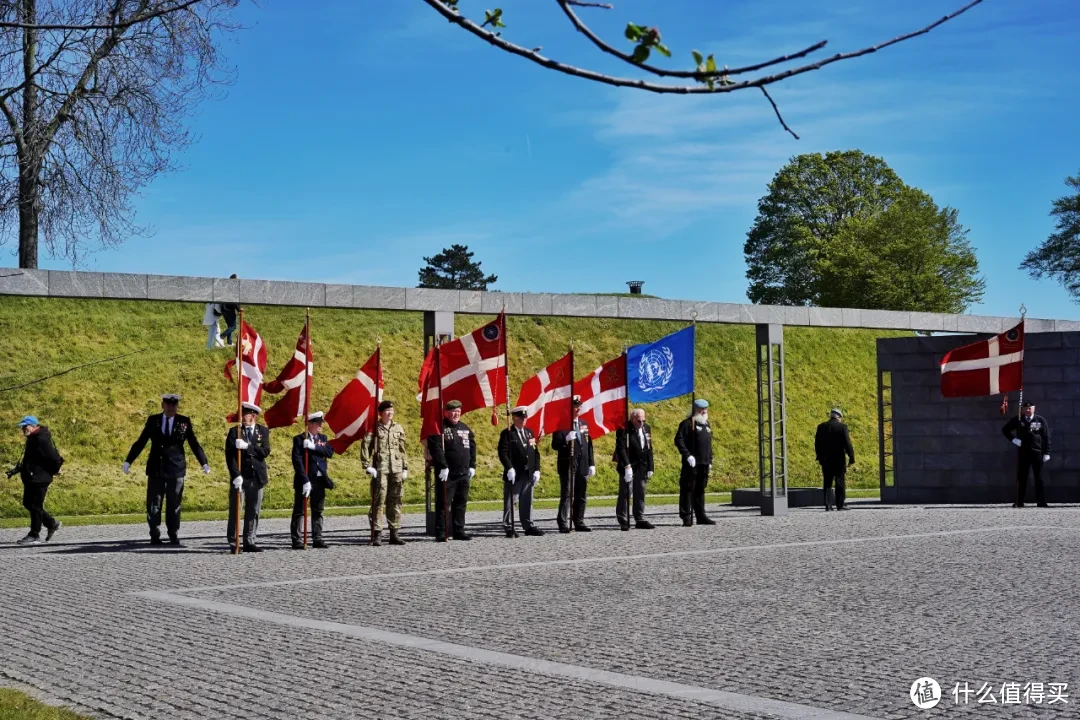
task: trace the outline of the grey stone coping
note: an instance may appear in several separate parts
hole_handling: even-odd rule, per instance
[[[452,312],[491,315],[506,309],[507,314],[663,320],[739,324],[777,324],[789,326],[834,327],[968,333],[999,333],[1015,324],[1018,318],[842,308],[792,307],[619,296],[443,290],[437,289],[195,277],[0,268],[0,295],[159,300],[341,308]],[[1027,319],[1029,333],[1080,331],[1080,320]]]

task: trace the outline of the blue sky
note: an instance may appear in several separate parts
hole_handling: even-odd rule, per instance
[[[1064,178],[1080,171],[1080,73],[1075,62],[1080,6],[1075,0],[988,1],[923,37],[775,85],[771,92],[801,141],[784,133],[757,91],[710,97],[656,96],[565,77],[498,51],[442,20],[420,0],[385,2],[268,0],[241,10],[248,27],[226,46],[239,76],[225,98],[203,105],[191,123],[200,140],[179,158],[182,170],[154,182],[137,202],[138,220],[156,228],[155,235],[88,258],[86,269],[263,278],[415,286],[421,259],[455,242],[469,245],[503,291],[624,292],[626,279],[646,280],[645,291],[665,297],[746,303],[742,245],[770,178],[790,157],[799,153],[855,148],[883,157],[905,180],[959,210],[987,280],[986,301],[971,312],[1012,316],[1023,301],[1032,316],[1080,319],[1080,308],[1050,281],[1034,282],[1016,268],[1026,252],[1051,233],[1050,202],[1065,193]],[[691,48],[715,53],[723,65],[747,64],[829,39],[828,53],[854,49],[924,25],[962,4],[962,0],[842,0],[614,0],[615,10],[580,10],[594,28],[619,45],[626,21],[658,25],[679,62],[689,62]],[[502,0],[508,38],[556,58],[610,72],[633,72],[619,61],[603,57],[571,29],[553,1]],[[471,16],[493,5],[460,0]]]

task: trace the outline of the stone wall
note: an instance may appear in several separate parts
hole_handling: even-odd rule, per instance
[[[977,398],[943,398],[940,391],[940,360],[948,350],[973,342],[972,336],[943,336],[939,337],[878,339],[877,344],[879,372],[891,370],[894,468],[893,486],[882,488],[882,501],[905,503],[1013,503],[1015,495],[1016,450],[1000,432],[1010,415],[1016,415],[1019,393],[1010,393],[1008,415],[1000,415],[1001,396]],[[1026,333],[1024,367],[1024,400],[1035,403],[1037,412],[1045,417],[1051,432],[1051,459],[1043,471],[1048,502],[1080,502],[1080,332]],[[1029,478],[1026,502],[1034,503],[1034,485]]]
[[[205,302],[238,302],[243,304],[455,312],[469,314],[495,314],[505,307],[507,314],[669,320],[740,324],[772,323],[793,326],[817,326],[976,333],[983,332],[998,333],[1015,324],[1015,318],[835,308],[790,307],[617,296],[467,291],[259,280],[18,269],[0,268],[0,295],[8,295]],[[1028,319],[1028,333],[1080,330],[1079,321]]]

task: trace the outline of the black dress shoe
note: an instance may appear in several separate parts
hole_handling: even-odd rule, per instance
[[[293,550],[303,550],[306,548],[305,547],[302,542],[298,542],[294,541],[295,542],[292,542],[291,546]]]
[[[446,541],[446,536],[444,535],[436,535],[435,537],[435,541],[440,543]]]
[[[229,549],[229,553],[235,555],[240,554],[240,551],[234,546],[236,545],[231,545]]]
[[[702,525],[715,525],[717,522],[707,517],[703,516],[697,519],[697,524]]]
[[[169,544],[175,546],[180,546],[181,544],[179,538],[172,534],[169,538]]]
[[[564,534],[569,534],[571,531],[568,526],[563,525],[559,525],[558,529],[559,533]]]
[[[506,537],[511,539],[520,537],[519,536],[519,534],[514,530],[506,530]]]
[[[581,532],[587,533],[592,531],[590,527],[584,524],[585,523],[576,522],[574,527],[576,531]]]
[[[151,537],[150,541],[150,545],[162,545],[164,544],[163,540],[159,537]]]
[[[654,525],[650,522],[646,520],[636,521],[635,527],[639,529],[654,529]]]
[[[691,519],[683,519],[682,523],[684,527],[692,527],[693,525],[693,520]]]
[[[534,526],[530,526],[525,529],[525,536],[543,536],[544,532],[538,528]]]
[[[254,544],[244,544],[243,548],[244,552],[258,553],[263,551],[261,548]]]
[[[472,538],[472,536],[466,533],[462,532],[463,533],[454,534],[452,539],[459,541],[470,541]]]
[[[314,540],[311,547],[318,549],[325,549],[329,547],[325,541],[321,539]]]
[[[623,531],[629,531],[630,527],[628,523],[626,524],[621,524],[620,522],[620,530]]]

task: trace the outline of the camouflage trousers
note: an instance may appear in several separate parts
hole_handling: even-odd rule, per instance
[[[371,507],[368,515],[372,531],[381,531],[384,504],[387,524],[390,529],[396,530],[400,528],[402,509],[402,496],[403,480],[400,473],[386,473],[380,472],[377,477],[371,480]]]

